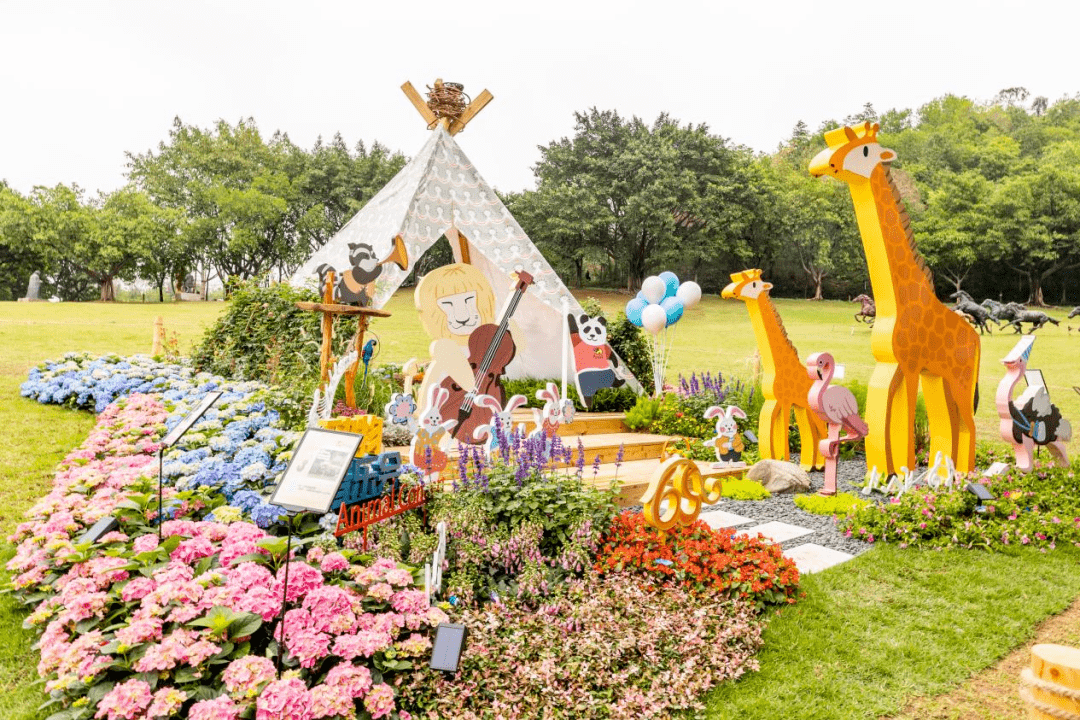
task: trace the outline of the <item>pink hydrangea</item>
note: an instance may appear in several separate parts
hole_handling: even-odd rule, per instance
[[[408,638],[399,642],[397,646],[403,655],[415,657],[419,656],[427,652],[432,646],[431,641],[426,637],[417,633],[412,633]]]
[[[234,606],[235,610],[254,613],[260,615],[264,621],[270,621],[279,616],[281,609],[281,594],[276,589],[263,586],[256,586],[246,591],[236,602]]]
[[[422,590],[402,590],[395,593],[391,598],[391,605],[398,613],[415,613],[417,614],[425,612],[430,605],[430,600],[428,594]]]
[[[370,671],[367,667],[348,663],[343,663],[336,666],[329,671],[325,681],[326,685],[340,687],[346,690],[352,698],[362,698],[372,686],[372,677]]]
[[[121,591],[121,598],[126,602],[130,602],[136,600],[140,600],[156,588],[156,583],[152,578],[142,577],[137,577],[132,579],[125,585]]]
[[[175,535],[179,535],[187,537],[194,537],[197,533],[197,527],[195,522],[190,520],[169,520],[162,523],[162,537],[170,537]]]
[[[322,685],[311,689],[312,705],[312,718],[355,718],[355,706],[353,698],[345,688],[326,685]]]
[[[245,590],[255,587],[268,587],[274,582],[272,573],[268,568],[253,562],[244,562],[230,568],[226,576],[228,584],[237,586]]]
[[[347,660],[351,660],[357,657],[370,657],[377,652],[384,650],[393,644],[393,637],[388,633],[376,631],[362,631],[355,634],[347,634],[338,636],[333,642],[333,653]]]
[[[413,577],[411,572],[407,570],[399,568],[386,571],[385,577],[386,581],[393,585],[401,587],[406,587],[413,584]]]
[[[394,591],[391,585],[387,583],[377,583],[368,588],[368,595],[373,598],[380,600],[387,601],[393,596]]]
[[[343,571],[349,568],[350,564],[343,554],[336,552],[332,552],[324,556],[320,563],[320,567],[323,572],[330,572]],[[312,559],[309,552],[309,560]]]
[[[158,536],[154,533],[147,533],[136,538],[133,544],[133,550],[135,554],[151,551],[157,548],[159,544]]]
[[[303,629],[288,635],[286,646],[290,654],[299,660],[300,666],[306,668],[312,668],[321,659],[329,654],[330,635],[311,629]]]
[[[114,639],[123,647],[129,649],[148,641],[161,639],[163,622],[159,619],[152,617],[133,618],[127,626],[116,632]]]
[[[117,685],[105,695],[99,703],[94,718],[105,718],[109,720],[133,720],[141,715],[152,702],[152,695],[150,685],[142,680],[132,679]]]
[[[178,713],[181,707],[188,697],[186,693],[176,688],[170,687],[163,687],[153,694],[153,701],[147,713],[148,718],[166,718]]]
[[[269,683],[257,699],[256,706],[256,720],[313,720],[312,708],[313,700],[303,681],[296,678],[284,678]]]
[[[190,708],[188,714],[188,720],[238,720],[245,706],[236,703],[227,695],[222,695],[214,699],[199,701]]]
[[[364,705],[374,720],[387,716],[393,712],[395,706],[393,689],[388,685],[384,683],[380,683],[370,690],[364,700]]]
[[[323,584],[323,577],[320,571],[304,562],[293,562],[289,564],[288,586],[285,592],[287,601],[291,602],[295,601]],[[285,569],[284,566],[277,573],[278,583],[284,583]]]
[[[191,564],[202,558],[210,556],[216,552],[212,542],[204,537],[195,537],[183,541],[172,551],[170,558],[187,564]]]
[[[307,554],[307,561],[313,563],[319,563],[327,553],[321,546],[315,546],[310,548]]]
[[[230,694],[234,696],[248,698],[256,696],[263,684],[274,679],[276,674],[274,664],[268,658],[252,655],[247,655],[232,661],[226,668],[222,675],[222,680]]]
[[[330,585],[317,588],[308,593],[303,602],[303,607],[310,612],[312,626],[321,631],[337,634],[350,631],[356,626],[356,619],[352,611],[352,594],[347,590],[337,586]]]

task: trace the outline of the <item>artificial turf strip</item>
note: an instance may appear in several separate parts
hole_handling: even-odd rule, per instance
[[[832,719],[876,718],[897,713],[909,697],[944,693],[1030,638],[1039,621],[1068,607],[1080,591],[1080,551],[1070,547],[1044,553],[1021,548],[1006,554],[962,550],[924,551],[881,545],[849,562],[803,580],[806,597],[771,620],[759,658],[762,670],[719,688],[710,697],[707,718]]]

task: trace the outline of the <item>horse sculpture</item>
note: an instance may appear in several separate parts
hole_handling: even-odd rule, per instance
[[[1068,320],[1076,316],[1080,315],[1080,306],[1075,306],[1071,311],[1067,317]]]
[[[970,322],[979,329],[980,335],[984,332],[991,332],[988,322],[991,318],[990,312],[984,307],[976,303],[973,299],[966,291],[959,290],[949,296],[956,301],[955,310],[961,313],[968,318]]]
[[[872,328],[876,317],[876,307],[873,298],[865,294],[861,294],[853,298],[852,302],[861,302],[861,308],[859,312],[854,315],[854,319],[858,322],[864,322]]]
[[[1014,302],[1009,302],[993,317],[999,322],[1004,321],[1012,326],[1017,334],[1023,333],[1022,323],[1030,323],[1032,332],[1042,327],[1048,322],[1058,326],[1058,321],[1049,317],[1045,312],[1027,310],[1024,306]]]

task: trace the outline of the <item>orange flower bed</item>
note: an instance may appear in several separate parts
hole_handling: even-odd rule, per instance
[[[595,567],[598,573],[625,571],[639,572],[694,592],[724,594],[749,600],[759,608],[772,604],[794,603],[798,592],[799,573],[794,562],[782,555],[780,546],[758,537],[736,536],[733,529],[714,530],[700,520],[691,526],[673,528],[662,540],[658,531],[647,525],[641,513],[624,513],[616,517],[599,550]]]

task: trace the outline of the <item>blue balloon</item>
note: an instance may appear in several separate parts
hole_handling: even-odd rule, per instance
[[[635,298],[627,303],[625,313],[628,320],[637,327],[642,327],[642,313],[644,309],[648,304],[644,298]]]
[[[665,283],[665,298],[671,298],[675,296],[680,283],[678,278],[672,271],[664,271],[659,274],[659,278]]]
[[[639,290],[639,291],[636,296],[637,299],[643,299],[647,304],[649,299],[645,298],[643,291]]]
[[[667,318],[667,326],[669,327],[673,325],[683,316],[684,308],[682,301],[675,297],[667,297],[660,304],[661,308],[666,312]]]

